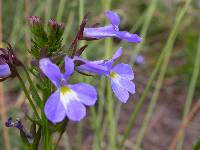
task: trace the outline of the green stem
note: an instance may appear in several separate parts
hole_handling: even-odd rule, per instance
[[[188,114],[192,103],[192,99],[194,95],[195,89],[197,82],[198,77],[200,68],[200,35],[199,37],[197,49],[197,55],[196,55],[194,67],[192,77],[189,85],[189,89],[187,95],[184,109],[183,116],[183,120],[185,119]],[[182,149],[182,146],[184,138],[184,136],[183,138],[184,134],[182,134],[182,137],[179,143],[178,148],[178,149]]]
[[[76,138],[77,142],[77,146],[76,149],[79,150],[81,149],[82,133],[83,125],[83,121],[79,122],[79,123],[77,127],[77,134]],[[79,5],[78,3],[79,7],[79,24],[81,24],[84,14],[84,0],[79,0]],[[80,46],[84,45],[84,41],[81,41]],[[88,79],[83,77],[82,80],[82,81],[86,81]],[[86,53],[82,53],[84,54],[81,56],[85,57],[84,56],[86,57]]]
[[[49,22],[47,21],[49,20],[51,16],[52,4],[52,0],[46,0],[45,13],[45,22]]]
[[[144,91],[141,97],[138,101],[138,102],[135,107],[134,110],[135,110],[131,115],[127,126],[124,133],[121,141],[119,145],[119,149],[123,149],[123,146],[130,133],[131,130],[134,125],[138,115],[139,115],[139,114],[141,110],[143,105],[144,105],[145,99],[149,92],[151,86],[159,69],[162,62],[163,58],[165,54],[165,51],[163,51],[160,55],[155,67],[148,81],[146,86],[145,87]]]
[[[30,104],[33,110],[35,115],[36,115],[36,117],[40,122],[40,118],[35,106],[33,102],[33,101],[29,95],[28,90],[27,90],[25,85],[21,77],[16,70],[16,74],[22,86],[24,92],[29,101]]]
[[[107,113],[108,129],[108,136],[109,142],[108,149],[111,150],[115,150],[116,148],[116,126],[114,116],[114,103],[111,90],[110,89],[110,85],[108,81],[106,83],[106,100],[107,104],[106,107]],[[105,59],[107,59],[111,57],[112,55],[112,39],[106,39],[105,44]],[[109,10],[111,6],[111,0],[101,0],[102,5],[105,11]]]
[[[35,87],[29,74],[25,66],[23,64],[21,65],[25,72],[29,83],[31,88],[33,91],[36,97],[39,102],[39,106],[41,110],[42,106],[42,100],[39,95]]]
[[[108,136],[109,140],[109,144],[108,149],[110,150],[114,150],[116,149],[115,144],[116,146],[116,129],[114,115],[114,103],[111,90],[110,89],[110,85],[108,81],[107,80],[106,89],[106,95],[107,93],[106,97],[107,105],[106,104],[107,114],[108,112],[107,116],[109,131]],[[106,54],[106,58],[109,58],[112,54],[112,39],[107,39],[105,45]]]
[[[188,7],[189,7],[190,0],[188,0],[185,4],[183,8],[180,12],[177,17],[177,20],[174,25],[171,31],[167,41],[163,49],[163,51],[165,51],[167,52],[163,63],[161,67],[161,70],[157,81],[156,84],[155,92],[154,92],[150,103],[148,109],[143,123],[139,133],[137,139],[136,143],[138,147],[140,146],[144,137],[145,132],[147,129],[151,118],[156,104],[157,102],[161,87],[162,87],[162,85],[169,61],[171,54],[174,42],[177,35],[180,24]]]
[[[65,7],[65,4],[66,0],[60,0],[58,10],[56,19],[57,21],[61,21],[63,15],[63,11]]]
[[[131,118],[126,129],[121,142],[120,145],[120,149],[122,149],[125,141],[130,133],[130,131],[142,107],[144,102],[144,99],[146,96],[158,70],[160,65],[161,65],[162,60],[166,52],[168,56],[167,56],[166,60],[167,58],[167,63],[165,63],[164,67],[167,67],[168,61],[170,57],[171,52],[173,44],[177,35],[180,24],[185,14],[187,9],[188,9],[189,5],[191,2],[191,0],[187,0],[182,10],[179,14],[173,27],[171,31],[165,46],[162,51],[162,53],[150,78],[143,94],[141,98],[137,104],[135,110],[131,116]],[[165,71],[162,71],[160,82],[162,78],[161,77],[165,74]],[[161,69],[164,70],[165,68]]]
[[[142,42],[137,45],[136,48],[133,53],[134,58],[136,57],[143,47],[143,46],[145,42],[147,32],[152,19],[154,13],[158,2],[158,0],[152,0],[151,4],[148,9],[146,13],[143,14],[145,14],[144,23],[141,31],[142,41]]]

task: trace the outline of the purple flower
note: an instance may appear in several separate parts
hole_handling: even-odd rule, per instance
[[[138,65],[145,63],[144,62],[144,56],[140,55],[137,55],[135,59],[135,64]]]
[[[6,127],[14,127],[20,129],[18,130],[23,130],[24,127],[22,123],[19,119],[16,119],[14,122],[10,116],[6,121],[5,124]]]
[[[108,60],[92,61],[85,60],[76,56],[74,59],[76,62],[76,60],[83,61],[84,63],[84,64],[78,67],[81,71],[85,71],[83,70],[97,74],[103,75],[109,78],[109,81],[110,79],[112,89],[115,95],[121,102],[126,103],[129,97],[129,92],[133,94],[135,93],[135,85],[131,80],[135,79],[134,78],[134,75],[132,69],[130,65],[122,63],[115,65],[117,66],[112,67],[115,60],[121,56],[122,54],[122,48],[119,48],[114,54],[111,59]]]
[[[111,24],[103,27],[93,28],[84,28],[83,37],[88,38],[100,39],[108,37],[115,37],[124,40],[128,42],[136,43],[141,42],[141,38],[136,34],[133,34],[126,31],[119,31],[120,19],[120,18],[117,13],[111,11],[107,11],[106,14]]]
[[[8,127],[12,127],[13,126],[12,119],[10,116],[9,119],[8,117],[5,123],[5,126]]]
[[[0,78],[4,78],[10,76],[11,75],[11,71],[8,64],[0,64]]]
[[[94,105],[97,99],[97,95],[96,91],[94,87],[88,84],[82,83],[75,84],[73,85],[67,84],[67,81],[69,77],[74,71],[74,64],[72,59],[66,56],[65,59],[65,73],[62,73],[57,65],[52,63],[48,58],[41,59],[39,63],[40,68],[43,72],[52,82],[57,88],[57,89],[48,99],[45,105],[44,111],[47,118],[54,123],[60,122],[67,116],[70,120],[75,121],[80,121],[86,114],[86,109],[84,105],[89,106]]]

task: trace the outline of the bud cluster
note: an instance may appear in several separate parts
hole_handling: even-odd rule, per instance
[[[32,16],[28,18],[28,20],[31,28],[32,36],[32,46],[30,51],[29,49],[29,53],[35,58],[38,59],[44,57],[51,56],[54,52],[59,51],[61,51],[62,47],[62,37],[64,30],[64,25],[63,23],[59,23],[52,19],[51,18],[48,22],[47,29],[45,29],[45,25],[44,25],[39,17],[35,16]],[[44,54],[44,49],[46,49],[45,53]]]

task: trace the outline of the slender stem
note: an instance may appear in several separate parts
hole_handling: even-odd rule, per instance
[[[33,101],[29,95],[28,90],[27,90],[25,85],[21,77],[16,70],[16,74],[21,84],[25,94],[28,99],[31,106],[35,114],[37,119],[40,120],[40,118],[35,106],[33,102]]]
[[[183,120],[184,120],[189,112],[192,102],[192,99],[194,95],[195,89],[197,82],[198,77],[200,68],[200,58],[199,60],[200,56],[200,35],[199,37],[197,49],[197,55],[196,55],[194,67],[192,77],[189,85],[189,89],[187,95],[184,109],[183,116]],[[182,146],[184,138],[183,136],[180,140],[178,147],[179,150],[183,149],[182,148]],[[184,134],[181,135],[184,136]]]
[[[178,29],[185,13],[190,3],[190,0],[188,0],[185,4],[182,10],[177,16],[177,20],[174,25],[169,36],[167,41],[163,49],[163,51],[167,51],[166,55],[165,56],[163,64],[162,64],[158,79],[156,83],[155,92],[154,92],[150,103],[148,109],[143,123],[139,133],[137,139],[136,143],[138,147],[139,147],[142,142],[144,135],[147,129],[151,118],[156,104],[157,102],[161,87],[162,87],[162,85],[169,61],[171,54],[174,42],[178,32]]]
[[[58,145],[60,141],[62,138],[62,136],[66,129],[67,125],[69,121],[70,120],[66,119],[62,126],[62,130],[60,132],[58,140],[57,140],[55,145],[55,149],[58,149]]]
[[[144,45],[146,37],[147,32],[150,25],[151,21],[153,17],[153,15],[157,6],[158,2],[158,0],[152,0],[151,4],[148,9],[146,13],[143,14],[145,14],[144,23],[142,27],[141,33],[142,41],[142,42],[137,45],[136,48],[133,53],[133,57],[135,58],[142,49]]]
[[[114,103],[111,90],[110,89],[110,85],[108,81],[106,83],[106,99],[107,103],[106,107],[107,113],[108,129],[109,132],[108,133],[109,144],[108,147],[109,150],[115,150],[116,148],[116,127],[115,120],[116,122],[114,115]],[[112,39],[106,39],[105,44],[105,58],[107,59],[111,57],[112,55]],[[105,11],[109,10],[111,6],[111,0],[105,1],[106,0],[101,0],[102,5],[104,10]]]
[[[149,81],[141,98],[137,104],[135,110],[131,116],[130,120],[123,136],[122,140],[120,144],[120,148],[122,149],[125,141],[130,133],[130,131],[133,125],[134,124],[138,114],[142,107],[144,102],[144,98],[145,98],[154,79],[157,72],[162,62],[162,60],[166,52],[168,52],[168,58],[170,57],[171,49],[178,32],[179,27],[182,20],[184,16],[186,11],[188,8],[191,1],[192,0],[187,0],[182,10],[179,14],[173,27],[171,31],[165,46],[162,51],[162,53],[151,76]],[[162,75],[160,76],[162,76],[166,73],[162,73]],[[165,65],[166,67],[168,66],[166,65]]]
[[[81,149],[82,133],[83,127],[83,121],[79,122],[79,123],[77,127],[77,132],[78,132],[76,137],[77,143],[77,145],[76,149],[79,150]],[[79,24],[81,24],[84,14],[84,0],[79,0],[79,5],[78,3],[79,7]],[[82,81],[86,81],[88,79],[83,77],[82,80]],[[80,45],[81,47],[84,43],[84,41],[81,41]],[[86,57],[86,53],[81,54]]]
[[[48,22],[49,18],[50,20],[51,14],[52,4],[52,0],[46,0],[45,13],[45,22]]]
[[[110,88],[110,84],[107,80],[106,89],[106,94],[107,92],[106,99],[107,103],[106,107],[107,111],[108,115],[107,113],[108,124],[109,132],[108,131],[109,144],[108,149],[110,150],[114,150],[116,149],[115,145],[116,147],[116,129],[115,120],[116,122],[114,115],[114,103],[111,90]],[[109,58],[112,54],[112,41],[111,39],[107,39],[106,42],[105,46],[106,48],[106,58]]]
[[[58,10],[56,19],[57,21],[61,21],[63,15],[63,11],[65,7],[65,4],[66,0],[60,0]]]
[[[138,101],[138,102],[135,107],[135,111],[131,114],[128,124],[125,130],[121,141],[118,148],[123,149],[123,146],[130,133],[131,130],[134,125],[138,115],[139,115],[139,114],[141,110],[143,105],[144,105],[145,99],[149,92],[151,86],[154,80],[159,69],[162,62],[162,60],[165,54],[165,51],[163,51],[160,55],[155,67],[154,66],[154,70],[153,70],[151,75],[148,81],[146,86],[145,87],[144,91],[141,97]]]
[[[42,101],[35,87],[29,74],[26,68],[22,63],[21,65],[25,72],[29,83],[32,89],[36,95],[37,98],[40,102],[41,103],[39,107],[42,108],[42,104],[41,106],[42,102]]]

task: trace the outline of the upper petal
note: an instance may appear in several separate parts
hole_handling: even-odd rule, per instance
[[[11,73],[10,69],[8,64],[1,64],[0,67],[0,78],[3,78],[9,76]]]
[[[118,50],[113,54],[112,59],[114,60],[120,57],[121,56],[123,51],[122,52],[122,47],[118,48]]]
[[[106,15],[113,26],[119,26],[120,24],[120,18],[118,14],[114,12],[109,10],[109,11],[106,12]]]
[[[79,121],[83,118],[85,117],[86,113],[86,109],[85,107],[81,102],[72,100],[67,103],[66,113],[68,118],[73,121]]]
[[[42,71],[52,82],[57,88],[60,86],[60,82],[62,78],[62,73],[60,71],[59,67],[55,64],[53,64],[49,58],[44,58],[39,61],[39,66]]]
[[[116,32],[113,27],[112,25],[109,25],[107,26],[95,28],[84,28],[83,36],[86,37],[99,39],[108,37],[112,37],[115,36],[115,32]]]
[[[109,72],[108,68],[106,67],[108,66],[101,65],[105,62],[103,61],[89,61],[79,57],[75,57],[74,60],[74,61],[79,60],[85,63],[85,64],[78,66],[78,70],[79,69],[83,71],[87,71],[92,73],[99,74],[107,75]]]
[[[73,90],[71,91],[74,91],[77,97],[77,101],[79,101],[84,104],[88,106],[94,105],[97,99],[97,94],[96,89],[92,86],[88,84],[82,83],[77,83],[79,84],[72,85],[68,85],[69,88]]]
[[[134,74],[132,69],[130,65],[122,63],[121,63],[117,65],[112,68],[112,71],[115,72],[121,76],[129,80],[133,80],[134,78]]]
[[[61,101],[60,100],[60,91],[58,90],[50,96],[45,104],[44,110],[45,114],[48,119],[49,120],[54,123],[56,123],[60,122],[65,118],[66,114],[65,108],[64,107]]]
[[[65,71],[64,76],[66,80],[74,71],[74,64],[73,60],[69,57],[66,56],[65,59]]]
[[[116,83],[112,81],[114,80],[111,79],[111,86],[114,93],[118,100],[119,100],[124,103],[126,103],[129,97],[129,95],[128,91],[123,88]]]
[[[137,43],[142,41],[140,37],[136,34],[133,34],[126,31],[119,31],[116,33],[116,37],[117,37],[128,42]]]

